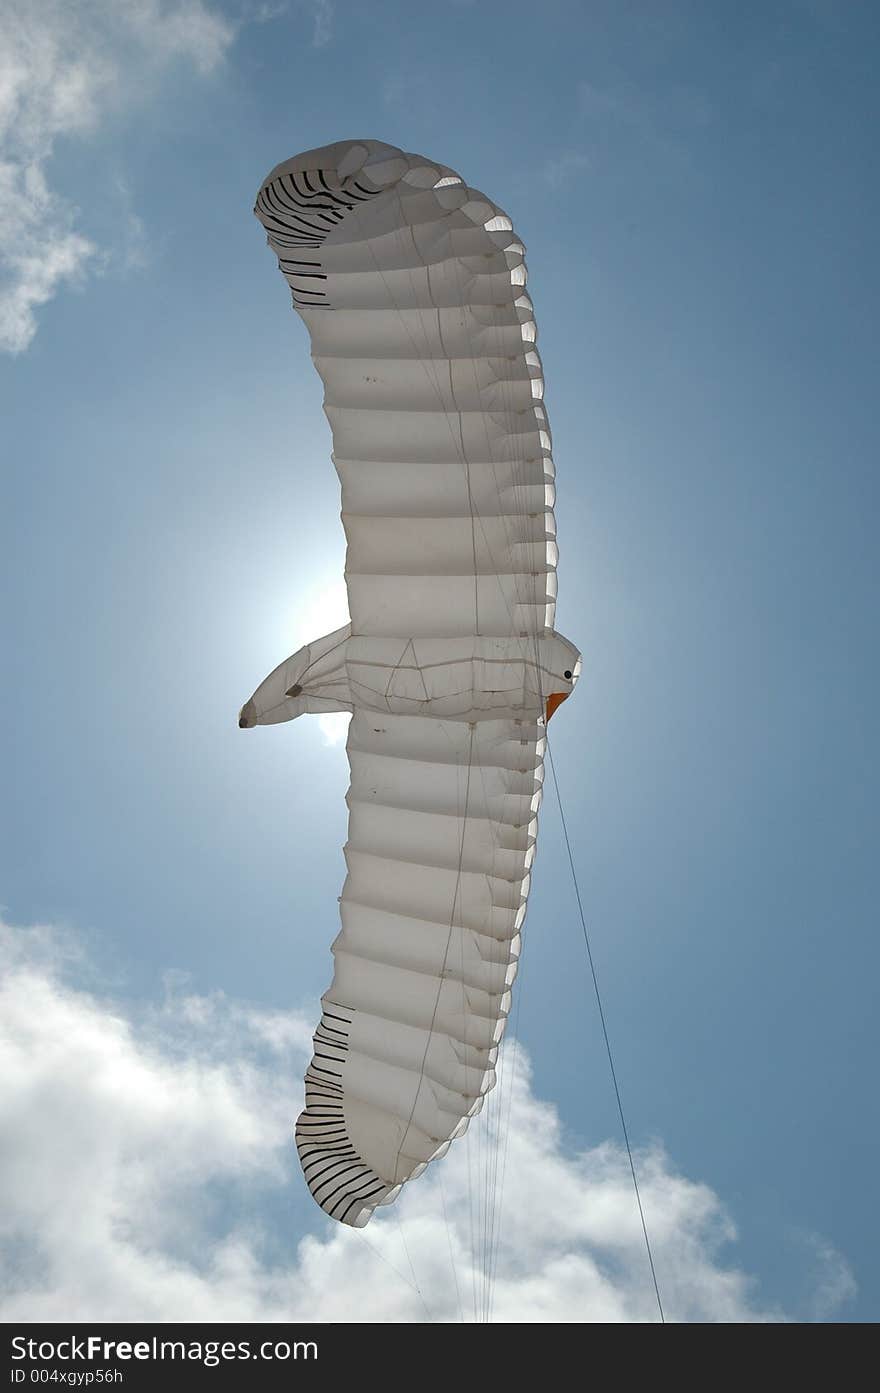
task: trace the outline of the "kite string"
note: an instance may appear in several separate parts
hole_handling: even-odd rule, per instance
[[[624,1139],[657,1303],[661,1323],[666,1323],[644,1211],[610,1042],[592,950],[567,828],[559,784],[552,753],[548,739],[547,749],[566,847],[596,1000]]]
[[[368,1239],[363,1229],[352,1230],[360,1236],[360,1240],[408,1286],[412,1290],[418,1295],[426,1312],[430,1316],[427,1305],[415,1279],[415,1273],[410,1261],[410,1267],[413,1273],[413,1281],[410,1281],[386,1255]]]
[[[456,1299],[460,1322],[464,1323],[463,1309],[456,1262],[454,1253],[451,1227],[449,1221],[442,1167],[439,1167],[438,1174],[440,1191],[451,1265],[456,1295]]]
[[[428,1323],[432,1323],[432,1316],[418,1281],[404,1231],[403,1222],[399,1211],[396,1206],[393,1213],[397,1221],[404,1250],[413,1279],[414,1288],[418,1294],[427,1317]]]

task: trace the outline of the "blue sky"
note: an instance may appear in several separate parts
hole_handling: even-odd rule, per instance
[[[559,479],[559,628],[584,650],[584,678],[551,730],[633,1140],[663,1146],[670,1169],[716,1194],[739,1233],[725,1260],[753,1278],[754,1307],[804,1318],[873,1320],[878,1316],[876,1050],[876,528],[877,12],[871,4],[776,0],[760,3],[347,3],[233,4],[146,0],[11,5],[0,77],[0,259],[0,408],[3,424],[4,819],[0,892],[10,925],[52,925],[56,943],[81,945],[65,988],[141,1030],[171,980],[199,999],[307,1021],[329,978],[345,837],[347,761],[313,721],[243,735],[236,710],[266,672],[320,627],[343,571],[343,534],[319,379],[251,205],[262,176],[288,154],[349,136],[377,138],[447,163],[507,209],[527,246]],[[545,800],[520,994],[519,1034],[532,1062],[531,1097],[558,1108],[562,1153],[599,1147],[619,1132],[556,810]],[[281,1182],[246,1204],[291,1253],[304,1233],[325,1234],[290,1156]],[[299,1110],[299,1062],[276,1080],[289,1119]]]

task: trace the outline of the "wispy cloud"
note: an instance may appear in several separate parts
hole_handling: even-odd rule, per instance
[[[153,1010],[136,1010],[82,989],[70,941],[42,932],[0,928],[0,1117],[7,1142],[0,1163],[4,1202],[0,1231],[5,1257],[0,1316],[3,1320],[253,1320],[406,1321],[467,1319],[480,1281],[470,1220],[469,1173],[485,1154],[487,1118],[403,1194],[399,1204],[407,1245],[395,1216],[379,1216],[364,1234],[328,1225],[319,1237],[279,1236],[271,1205],[301,1182],[291,1142],[291,1122],[298,1109],[312,1017],[194,993],[179,974],[170,979],[166,999]],[[495,1317],[502,1322],[637,1321],[656,1317],[625,1160],[614,1144],[574,1154],[565,1146],[555,1109],[535,1097],[522,1049],[510,1080],[504,1216],[495,1284]],[[640,1156],[643,1192],[670,1319],[745,1322],[781,1318],[759,1301],[752,1278],[724,1260],[736,1232],[717,1194],[677,1173],[657,1147]],[[827,1316],[854,1288],[843,1259],[827,1245],[819,1252],[816,1296]]]
[[[801,1236],[811,1257],[811,1274],[812,1287],[809,1303],[811,1318],[816,1321],[825,1321],[835,1316],[847,1302],[854,1298],[858,1289],[852,1270],[839,1252],[820,1235],[808,1233]]]
[[[118,177],[115,182],[115,190],[118,198],[120,213],[120,259],[122,268],[124,272],[144,270],[150,263],[151,250],[144,221],[136,211],[130,185],[124,177]]]
[[[590,166],[590,158],[582,152],[576,151],[567,151],[547,161],[543,168],[543,177],[550,188],[555,191],[559,191],[572,181],[576,181]]]
[[[659,163],[665,172],[675,169],[688,170],[691,164],[690,150],[696,133],[710,125],[714,118],[712,106],[703,92],[696,88],[683,86],[664,92],[662,100],[632,80],[620,77],[613,81],[601,83],[585,79],[577,84],[576,102],[583,132],[583,143],[587,146],[592,162],[614,161],[623,155],[654,167]]]
[[[334,6],[331,0],[300,0],[312,17],[312,43],[315,48],[325,47],[333,38]]]
[[[27,348],[37,330],[36,311],[66,284],[75,284],[102,262],[99,248],[78,229],[79,210],[69,200],[51,188],[47,174],[49,161],[60,137],[88,137],[134,93],[141,93],[153,77],[173,61],[187,61],[201,74],[211,73],[221,62],[235,33],[229,20],[200,0],[27,0],[7,0],[0,10],[0,275],[0,349],[17,354]]]

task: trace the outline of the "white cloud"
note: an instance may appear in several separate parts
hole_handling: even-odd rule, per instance
[[[0,167],[0,349],[16,354],[26,349],[37,329],[36,310],[53,297],[62,285],[80,282],[87,271],[102,264],[99,249],[77,229],[78,211],[70,201],[50,187],[46,172],[59,138],[89,136],[113,110],[143,93],[158,73],[173,61],[186,61],[204,75],[218,67],[234,35],[231,23],[200,0],[8,0],[0,9],[0,144],[4,152]]]
[[[7,1142],[0,1163],[2,1194],[0,1320],[401,1321],[452,1320],[473,1315],[474,1278],[471,1198],[493,1156],[486,1118],[362,1233],[326,1224],[323,1236],[296,1241],[273,1216],[272,1204],[288,1215],[290,1186],[302,1187],[290,1137],[312,1023],[298,1012],[268,1012],[223,997],[198,995],[175,973],[162,1006],[143,1012],[100,998],[68,980],[84,969],[73,942],[45,931],[0,929],[0,1124]],[[499,1245],[493,1314],[498,1321],[648,1321],[656,1314],[625,1159],[611,1143],[576,1155],[565,1146],[556,1112],[531,1092],[527,1060],[520,1049],[515,1078],[510,1055],[504,1220]],[[676,1173],[660,1149],[639,1156],[643,1191],[668,1317],[675,1320],[739,1321],[781,1318],[759,1302],[752,1279],[722,1258],[736,1233],[716,1194]],[[852,1278],[839,1254],[816,1246],[816,1296],[826,1316],[854,1291]],[[495,1093],[487,1118],[507,1116]]]
[[[26,349],[37,330],[35,310],[52,298],[61,283],[77,283],[98,250],[93,242],[74,230],[74,212],[63,200],[49,191],[40,164],[19,165],[4,160],[0,165],[0,330],[0,349],[15,353]]]

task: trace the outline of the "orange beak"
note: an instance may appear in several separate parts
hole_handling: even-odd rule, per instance
[[[546,708],[545,725],[550,719],[561,703],[567,699],[569,693],[553,693],[548,696],[546,703]]]

